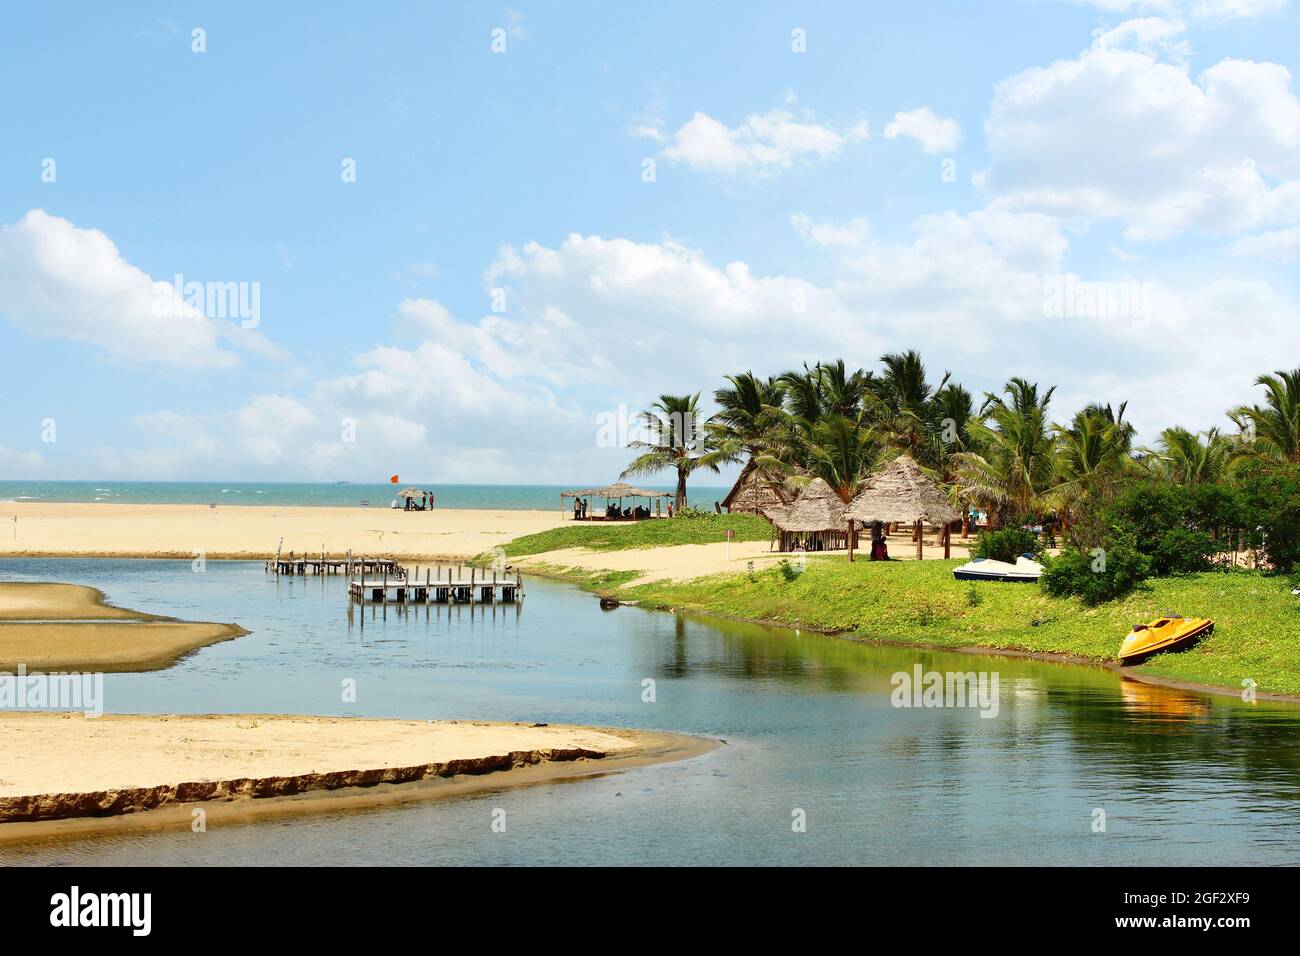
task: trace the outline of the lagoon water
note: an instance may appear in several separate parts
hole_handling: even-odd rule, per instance
[[[158,864],[1251,864],[1300,862],[1300,708],[1201,696],[1133,683],[1103,669],[863,644],[812,634],[625,608],[603,612],[593,597],[565,585],[529,578],[523,608],[355,609],[350,617],[341,578],[276,579],[255,562],[211,563],[198,575],[183,561],[0,560],[0,580],[56,580],[99,586],[115,604],[193,619],[239,622],[252,634],[199,652],[168,671],[104,678],[108,712],[280,712],[434,719],[479,718],[658,728],[726,739],[726,746],[700,758],[576,781],[502,790],[463,798],[210,827],[207,833],[154,832],[0,845],[0,864]],[[998,716],[984,719],[976,709],[894,708],[890,676],[919,664],[926,670],[998,672],[1000,691]],[[357,680],[358,701],[345,705],[339,688],[346,677]],[[491,830],[492,810],[506,809],[506,833]],[[642,702],[643,679],[655,680],[656,702]],[[791,828],[797,810],[806,813],[806,833]],[[1098,808],[1105,812],[1105,832],[1093,832]]]

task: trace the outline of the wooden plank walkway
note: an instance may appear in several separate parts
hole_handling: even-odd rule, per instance
[[[391,580],[385,573],[372,578],[365,572],[350,580],[348,588],[350,600],[366,604],[491,604],[520,602],[524,596],[522,578],[517,570],[513,575],[472,567],[468,569],[447,567],[445,576],[442,569],[425,568],[424,580],[420,580],[418,569],[414,575],[402,567],[400,580]]]
[[[323,553],[317,556],[297,556],[292,552],[287,556],[275,556],[265,562],[266,572],[281,575],[320,575],[339,574],[350,575],[363,573],[401,578],[405,577],[405,570],[395,559],[375,558],[332,557]]]

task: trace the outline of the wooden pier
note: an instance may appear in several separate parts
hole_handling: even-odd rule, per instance
[[[277,555],[265,562],[266,572],[281,575],[323,575],[338,574],[351,576],[357,574],[385,576],[400,580],[405,577],[405,570],[395,559],[383,558],[353,558],[350,554],[344,557],[332,557],[324,552],[318,555],[297,555],[291,551],[288,556]]]
[[[512,574],[472,567],[425,569],[422,581],[417,568],[413,574],[399,567],[400,575],[396,580],[384,573],[371,577],[365,569],[348,583],[349,599],[364,604],[394,604],[403,605],[438,604],[481,604],[518,603],[524,598],[522,578],[518,571]]]

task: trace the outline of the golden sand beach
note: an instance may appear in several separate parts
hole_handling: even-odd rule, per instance
[[[0,556],[153,557],[195,559],[266,559],[283,540],[283,553],[319,554],[322,549],[339,556],[350,548],[355,556],[385,556],[410,561],[474,558],[517,537],[556,528],[568,520],[557,511],[454,510],[414,513],[385,508],[221,506],[70,503],[13,502],[0,506]],[[719,543],[598,552],[575,547],[519,560],[522,568],[545,566],[602,571],[639,570],[646,580],[687,579],[730,571],[743,572],[751,559],[758,568],[784,557],[771,551],[767,542],[736,542],[730,546]],[[912,559],[911,539],[905,534],[890,536],[890,551],[898,559]],[[926,540],[926,558],[941,557],[941,543],[931,533]],[[966,557],[963,541],[953,540],[952,557]],[[16,538],[12,532],[12,516],[18,516]]]
[[[491,778],[491,787],[686,757],[712,749],[714,742],[681,735],[576,726],[468,721],[429,721],[270,715],[114,715],[92,718],[67,713],[19,713],[0,716],[0,839],[30,833],[25,823],[122,814],[215,801],[245,805],[334,790],[351,802],[440,795],[428,783],[453,784],[451,792],[464,793],[471,778]],[[298,799],[291,806],[296,810],[331,809],[331,803]],[[518,772],[551,764],[548,774]]]
[[[72,671],[146,671],[166,668],[196,649],[248,633],[236,624],[180,621],[108,605],[98,589],[72,584],[0,582],[0,671],[15,671],[21,666],[29,672]]]
[[[351,548],[354,554],[426,559],[476,556],[519,536],[551,529],[562,522],[558,511],[447,510],[419,513],[381,508],[234,506],[71,503],[11,502],[0,505],[0,556],[160,557],[193,559],[201,553],[205,558],[263,559],[272,555],[283,538],[283,552],[318,553],[323,549],[339,556]]]

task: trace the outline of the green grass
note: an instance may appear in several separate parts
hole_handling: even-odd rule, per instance
[[[514,539],[504,547],[507,557],[522,557],[568,548],[580,547],[598,551],[614,551],[691,544],[723,542],[726,530],[732,530],[736,541],[770,540],[771,525],[762,517],[740,514],[701,514],[675,517],[671,519],[653,519],[630,523],[579,522],[567,523],[561,527]]]
[[[641,576],[641,572],[636,570],[612,571],[597,571],[576,567],[537,562],[528,566],[527,571],[548,578],[566,581],[578,585],[581,589],[598,593],[603,595],[615,593],[625,585]]]
[[[1057,599],[1045,595],[1037,585],[956,581],[950,572],[957,561],[893,562],[847,562],[839,558],[811,559],[805,572],[788,583],[774,567],[748,574],[714,576],[689,582],[659,582],[619,587],[618,596],[654,607],[671,607],[853,634],[862,637],[954,647],[972,646],[1063,654],[1113,663],[1121,640],[1132,625],[1170,612],[1216,620],[1215,633],[1188,651],[1159,656],[1136,670],[1173,679],[1240,689],[1244,678],[1253,678],[1261,691],[1300,695],[1300,598],[1291,595],[1286,580],[1253,572],[1211,573],[1154,580],[1125,598],[1089,609],[1076,598]]]

